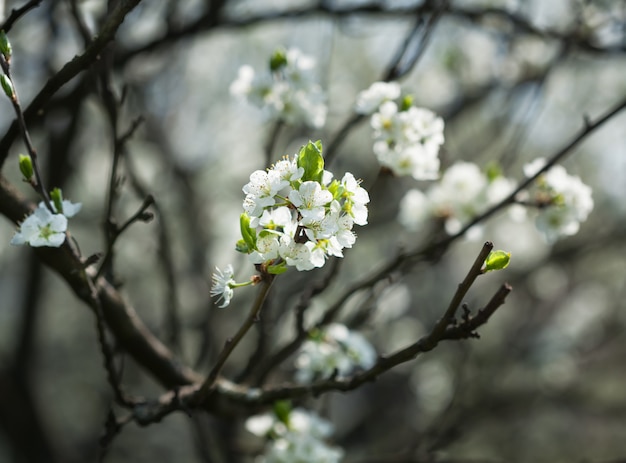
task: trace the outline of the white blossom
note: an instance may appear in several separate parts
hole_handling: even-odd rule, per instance
[[[395,101],[385,100],[371,118],[371,123],[374,133],[373,150],[381,166],[386,167],[398,176],[412,176],[418,180],[433,180],[438,178],[440,164],[438,156],[439,150],[444,141],[444,125],[443,120],[427,109],[411,106],[402,110]]]
[[[273,413],[268,413],[251,417],[246,420],[245,426],[248,431],[260,437],[268,438],[264,454],[258,461],[264,463],[293,463],[297,462],[318,463],[338,463],[344,455],[343,449],[329,446],[324,440],[331,436],[333,429],[332,424],[313,413],[299,408],[291,410],[284,421],[280,419]]]
[[[304,342],[296,359],[296,381],[303,383],[308,383],[315,379],[330,377],[335,371],[339,377],[345,377],[358,368],[367,369],[374,365],[377,357],[376,352],[369,342],[360,333],[350,330],[344,325],[335,323],[314,334],[311,339]]]
[[[68,221],[66,216],[62,214],[54,214],[48,210],[46,206],[42,203],[36,208],[34,212],[30,215],[21,223],[19,231],[15,233],[10,243],[13,245],[21,245],[28,244],[33,247],[60,247],[65,240]]]
[[[594,207],[591,188],[583,183],[579,177],[568,174],[563,166],[556,165],[550,168],[536,179],[534,187],[530,190],[530,200],[536,202],[539,207],[536,218],[536,227],[550,243],[555,241],[561,237],[574,235],[579,231],[581,222],[585,221]],[[529,177],[537,173],[546,163],[545,159],[539,158],[524,166],[524,173]]]
[[[59,214],[63,214],[65,217],[70,218],[76,215],[80,211],[82,207],[82,203],[73,203],[68,200],[62,200],[61,204],[62,208],[62,211],[58,211],[56,206],[54,202],[50,203],[55,213]],[[37,205],[41,208],[45,208],[44,202],[41,202]]]
[[[240,98],[245,99],[256,106],[265,110],[271,118],[283,121],[288,124],[297,125],[302,124],[317,128],[323,127],[326,119],[327,109],[325,102],[326,95],[316,80],[314,73],[315,67],[315,62],[313,58],[305,55],[297,49],[289,49],[284,53],[285,63],[273,72],[258,74],[248,65],[243,66],[239,69],[237,79],[231,84],[230,89],[231,94]]]
[[[516,183],[512,180],[499,175],[489,178],[477,165],[467,162],[457,162],[448,168],[443,174],[439,182],[433,185],[425,192],[414,189],[409,190],[400,202],[398,221],[409,230],[417,231],[429,220],[437,218],[443,221],[446,232],[451,235],[457,233],[470,221],[491,206],[503,200],[515,189]],[[468,238],[481,238],[481,227],[476,225],[468,233]],[[519,211],[515,210],[519,218]]]
[[[221,299],[222,303],[218,307],[223,308],[229,305],[234,293],[232,285],[236,284],[235,280],[232,278],[234,273],[232,266],[229,264],[222,272],[217,266],[212,276],[213,284],[209,294],[214,297],[218,297],[218,303]]]
[[[367,89],[360,92],[357,96],[355,107],[355,111],[360,114],[369,115],[378,109],[380,105],[387,101],[395,100],[400,97],[401,91],[400,85],[396,82],[375,82]]]
[[[255,232],[247,237],[246,245],[240,248],[248,253],[250,261],[255,264],[267,264],[279,270],[276,266],[292,266],[302,272],[322,267],[329,256],[343,257],[343,249],[352,247],[356,240],[353,225],[367,225],[369,196],[358,180],[349,171],[340,180],[334,180],[331,172],[323,170],[320,180],[303,180],[305,169],[299,166],[298,155],[282,159],[266,171],[256,170],[250,177],[250,181],[242,188],[246,195],[242,206],[249,219],[249,226]],[[310,154],[313,165],[322,158],[315,160],[315,154]]]

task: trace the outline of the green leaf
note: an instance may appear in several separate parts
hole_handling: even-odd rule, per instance
[[[485,261],[485,265],[483,273],[496,270],[501,270],[505,268],[509,265],[510,261],[511,254],[505,251],[501,250],[491,251],[487,257]]]
[[[322,145],[320,139],[314,143],[310,141],[302,147],[298,155],[297,165],[305,170],[302,179],[303,182],[308,181],[314,181],[321,182],[324,169],[324,161],[322,155]]]
[[[256,248],[256,230],[250,227],[250,217],[246,213],[242,213],[240,217],[240,230],[244,241],[247,247],[249,253]]]

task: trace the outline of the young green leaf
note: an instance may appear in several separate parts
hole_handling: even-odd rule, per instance
[[[250,217],[246,213],[242,213],[240,217],[240,229],[242,237],[247,247],[247,252],[251,252],[252,250],[256,249],[256,230],[250,227]],[[238,245],[238,249],[240,248]]]
[[[302,147],[298,155],[297,165],[305,170],[302,179],[303,182],[308,181],[314,181],[321,182],[324,169],[324,161],[322,155],[322,145],[319,140],[314,143],[309,140],[308,144]]]

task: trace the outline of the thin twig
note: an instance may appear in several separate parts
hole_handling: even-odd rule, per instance
[[[247,317],[235,335],[231,338],[227,339],[223,348],[219,355],[215,364],[201,387],[200,392],[201,400],[207,397],[213,388],[216,380],[227,360],[231,354],[258,318],[264,302],[274,280],[274,275],[266,274],[263,279],[257,296]]]

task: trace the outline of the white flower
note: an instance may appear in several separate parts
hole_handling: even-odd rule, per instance
[[[333,427],[331,423],[315,414],[302,409],[297,408],[290,411],[285,422],[279,420],[274,413],[254,416],[247,419],[245,425],[246,429],[257,436],[269,438],[264,455],[259,461],[265,463],[293,463],[297,462],[318,463],[338,463],[343,456],[343,451],[336,447],[331,447],[326,444],[323,439],[329,438],[333,431]]]
[[[411,231],[416,231],[430,218],[436,217],[443,219],[446,232],[451,235],[460,231],[464,225],[491,206],[505,199],[515,188],[515,182],[502,176],[498,176],[489,180],[476,164],[466,162],[457,162],[446,170],[442,176],[440,182],[432,186],[424,193],[415,189],[408,191],[400,203],[398,219],[401,224]],[[468,238],[480,238],[482,230],[476,225],[466,234]]]
[[[373,150],[380,164],[388,168],[396,175],[401,176],[410,175],[419,180],[433,180],[439,177],[439,162],[438,155],[440,147],[444,140],[443,130],[444,126],[443,120],[427,109],[411,107],[404,111],[399,111],[398,105],[392,101],[386,101],[380,106],[379,111],[372,115],[371,124],[374,130],[374,139]]]
[[[362,91],[358,94],[355,106],[355,110],[357,113],[367,115],[373,113],[382,103],[399,98],[401,92],[400,85],[396,82],[375,82],[366,90]]]
[[[291,158],[285,158],[278,162],[267,171],[255,171],[250,177],[250,182],[243,187],[245,197],[243,207],[249,218],[249,227],[254,230],[256,238],[247,238],[248,245],[240,248],[248,253],[250,261],[255,264],[269,263],[273,266],[293,266],[300,271],[306,271],[323,266],[328,256],[343,257],[343,248],[351,248],[357,237],[352,231],[353,224],[367,225],[369,195],[351,173],[346,173],[341,181],[333,180],[333,173],[323,170],[322,181],[301,181],[305,171],[304,167],[298,167],[298,154]],[[254,242],[251,250],[247,247]]]
[[[399,209],[398,221],[410,231],[417,231],[432,214],[430,201],[424,193],[416,189],[410,189],[405,195],[400,202]]]
[[[296,359],[296,381],[303,383],[308,383],[317,378],[326,378],[337,372],[338,377],[345,377],[357,368],[368,369],[374,365],[377,357],[376,352],[369,342],[358,332],[351,331],[344,325],[335,323],[330,325],[318,334],[303,343],[299,354]]]
[[[273,170],[267,171],[257,170],[250,175],[250,182],[245,185],[242,190],[246,195],[243,205],[244,209],[250,217],[259,217],[265,208],[275,204],[275,195],[283,188],[287,186],[289,182],[281,178],[279,172]]]
[[[440,183],[429,189],[428,194],[434,214],[445,219],[445,227],[448,234],[456,234],[464,224],[473,218],[486,207],[486,200],[485,189],[488,184],[486,176],[475,164],[466,162],[458,162],[447,169],[443,175]]]
[[[418,143],[430,147],[436,151],[438,151],[440,145],[444,144],[444,124],[443,120],[430,110],[424,108],[410,107],[407,111],[401,112],[400,116],[403,123],[405,136],[411,142]]]
[[[39,207],[21,223],[20,229],[13,237],[10,243],[13,245],[19,245],[28,244],[33,247],[60,247],[65,240],[65,232],[67,229],[67,218],[61,214],[52,214],[42,203]]]
[[[303,124],[316,128],[322,127],[326,121],[327,108],[325,102],[326,96],[322,89],[315,81],[314,71],[315,63],[314,59],[303,54],[298,49],[290,49],[285,54],[286,62],[272,73],[257,75],[251,66],[242,66],[239,70],[237,79],[230,85],[230,92],[235,96],[245,98],[251,103],[265,110],[271,117],[293,125]]]
[[[232,82],[229,89],[231,94],[238,97],[244,97],[248,95],[251,91],[255,73],[253,68],[249,65],[245,65],[240,67],[238,72],[238,76],[236,80]]]
[[[545,166],[547,162],[545,158],[539,157],[533,161],[524,165],[523,167],[523,171],[526,177],[532,177],[538,172]]]
[[[217,266],[212,276],[213,284],[209,294],[214,297],[218,297],[218,303],[221,299],[224,302],[218,307],[223,308],[229,305],[234,293],[232,285],[236,284],[235,280],[232,278],[234,273],[232,266],[230,264],[224,269],[223,273]]]
[[[300,185],[299,190],[292,190],[289,195],[289,199],[293,205],[297,207],[303,218],[314,220],[322,220],[326,212],[324,206],[331,202],[333,198],[332,194],[328,190],[322,189],[321,185],[317,182],[311,181],[306,181]]]
[[[286,261],[287,265],[295,266],[298,271],[306,271],[322,267],[325,262],[324,254],[322,249],[316,247],[312,240],[305,243],[297,243],[295,240],[283,235],[280,242],[279,249],[279,255]]]
[[[538,203],[540,207],[537,214],[536,225],[539,231],[543,234],[547,241],[551,243],[563,236],[570,236],[575,234],[579,231],[580,223],[586,220],[594,205],[591,188],[584,184],[579,177],[569,175],[563,166],[553,166],[537,178],[536,183],[530,194],[530,198]],[[539,158],[524,166],[524,174],[530,177],[546,164],[545,159]]]
[[[281,179],[288,182],[292,182],[300,179],[304,173],[304,168],[297,166],[297,157],[292,157],[291,159],[287,158],[283,159],[279,161],[273,166],[272,170],[276,171]]]

